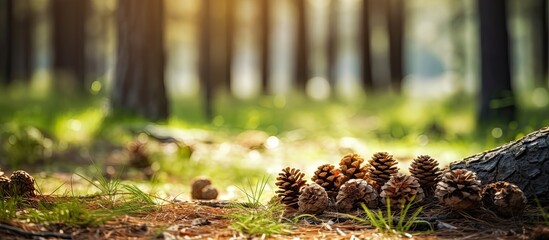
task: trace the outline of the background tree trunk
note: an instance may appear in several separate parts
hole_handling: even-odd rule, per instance
[[[488,151],[471,156],[466,158],[461,161],[450,164],[450,169],[464,168],[476,172],[483,185],[484,184],[496,181],[507,181],[518,185],[524,192],[530,201],[537,199],[544,203],[549,203],[549,127],[546,127],[530,134],[518,140]]]
[[[158,0],[118,0],[117,19],[118,28],[116,73],[112,99],[114,107],[132,112],[154,120],[160,120],[168,118],[168,104],[164,82],[165,59],[164,50],[164,1]]]
[[[338,34],[338,14],[339,0],[331,0],[329,5],[328,28],[327,54],[327,77],[331,88],[331,96],[335,96],[335,88],[337,80],[336,68],[337,64],[338,52],[338,40],[337,42]]]
[[[306,7],[306,0],[295,0],[297,13],[296,45],[295,52],[295,70],[295,80],[296,86],[298,90],[304,92],[307,84],[308,78],[308,41]]]
[[[537,87],[542,87],[547,88],[549,73],[549,38],[548,15],[548,0],[534,0],[532,7],[533,15],[532,32],[534,39],[535,46],[533,48],[533,54],[538,66],[539,64],[539,69],[536,69],[536,74],[535,78]]]
[[[56,87],[65,87],[69,82],[77,88],[83,91],[87,89],[86,83],[85,56],[86,22],[89,5],[89,0],[54,0],[51,1],[53,14],[53,52],[54,57],[53,64],[54,69],[58,86]]]
[[[200,30],[199,43],[200,54],[199,59],[199,76],[200,78],[202,95],[204,99],[204,109],[206,118],[211,121],[213,117],[213,92],[214,90],[213,81],[210,74],[211,58],[210,48],[211,44],[210,26],[211,22],[211,11],[212,5],[211,0],[202,0],[201,2],[200,23],[199,32]]]
[[[505,126],[515,119],[515,101],[511,81],[511,77],[509,53],[509,39],[507,25],[506,0],[477,0],[480,28],[481,82],[480,94],[481,94],[479,121],[482,128],[491,124],[499,124]]]
[[[0,54],[0,77],[3,84],[7,85],[11,83],[12,79],[12,60],[11,62],[13,47],[12,39],[11,37],[12,33],[13,9],[13,4],[14,0],[0,0],[0,48],[3,52],[3,54]]]
[[[368,92],[373,90],[373,84],[371,62],[371,56],[370,33],[370,5],[369,0],[362,0],[361,19],[361,25],[360,23],[361,33],[360,37],[362,56],[361,68],[362,76],[362,84],[364,89]]]
[[[33,14],[30,0],[18,0],[13,2],[12,8],[12,20],[9,22],[12,23],[10,36],[12,45],[11,63],[13,78],[15,80],[29,81],[31,77],[33,69],[33,64],[32,60],[33,52],[32,36],[33,28]]]
[[[388,32],[389,40],[389,48],[390,76],[391,84],[394,90],[400,94],[402,86],[402,81],[404,77],[404,68],[403,49],[404,27],[404,0],[387,0],[386,3],[388,5],[386,9],[387,11]]]
[[[270,33],[271,29],[270,27],[271,21],[270,6],[272,0],[261,0],[260,3],[260,10],[261,12],[259,17],[261,22],[261,45],[260,43],[261,51],[261,76],[262,90],[263,94],[269,94],[269,85],[270,63]]]

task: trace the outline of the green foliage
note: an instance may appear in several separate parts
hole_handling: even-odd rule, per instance
[[[86,204],[75,198],[72,198],[54,203],[41,203],[37,209],[30,209],[26,216],[30,221],[40,223],[60,223],[72,226],[97,226],[102,224],[108,220],[113,218],[115,214],[107,209],[89,209]]]
[[[549,226],[549,213],[546,212],[544,207],[541,204],[537,198],[536,199],[536,203],[540,212],[540,214],[543,220],[543,223],[548,226]]]
[[[53,141],[49,138],[45,137],[43,133],[38,128],[30,126],[20,126],[16,124],[5,124],[0,126],[0,152],[2,156],[9,165],[10,167],[14,168],[20,164],[33,164],[38,160],[47,158],[52,152]]]
[[[253,186],[249,182],[248,187],[238,188],[246,195],[247,201],[246,203],[235,203],[234,206],[236,210],[227,217],[232,220],[230,226],[234,229],[244,234],[257,235],[268,235],[290,233],[290,225],[284,222],[281,216],[283,215],[284,207],[279,201],[272,201],[265,205],[261,204],[260,200],[268,182],[268,178],[265,177]]]
[[[17,208],[20,202],[21,201],[16,198],[4,198],[0,199],[0,221],[5,221],[10,220],[16,218]]]
[[[115,203],[118,193],[120,192],[121,184],[119,177],[112,179],[107,179],[104,175],[101,169],[96,165],[94,165],[96,172],[95,177],[97,180],[95,181],[82,175],[77,173],[77,175],[98,189],[100,195],[105,196],[109,200],[111,204]]]
[[[366,205],[362,203],[361,205],[367,218],[363,218],[351,215],[346,215],[360,223],[374,226],[378,231],[384,234],[393,234],[397,235],[406,234],[414,224],[419,223],[428,223],[422,220],[418,220],[419,214],[423,211],[423,207],[420,207],[411,214],[409,214],[410,207],[412,206],[412,202],[410,202],[405,205],[401,206],[398,215],[398,221],[394,222],[395,215],[391,211],[390,199],[386,197],[386,204],[387,208],[385,214],[380,208],[376,213],[372,210],[368,209]]]

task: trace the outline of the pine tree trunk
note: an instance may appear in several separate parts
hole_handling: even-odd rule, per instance
[[[210,29],[211,13],[211,9],[212,5],[211,0],[203,0],[200,7],[199,34],[200,34],[199,39],[199,70],[200,86],[202,94],[205,116],[207,120],[213,120],[213,86],[210,68],[211,63],[210,48],[211,42]]]
[[[387,13],[389,44],[390,78],[393,89],[397,92],[401,92],[402,85],[402,81],[404,77],[404,61],[403,57],[404,23],[404,0],[389,0],[386,4],[388,5],[386,9]]]
[[[450,169],[464,168],[476,172],[483,185],[484,184],[496,181],[507,181],[516,184],[523,190],[529,201],[533,201],[537,198],[543,203],[549,203],[549,127],[545,127],[522,138],[491,150],[468,157],[458,162],[450,164]]]
[[[262,90],[263,94],[269,94],[269,85],[270,63],[270,33],[271,29],[270,26],[271,20],[270,7],[272,3],[271,0],[263,0],[260,2],[261,8],[260,6],[261,12],[260,16],[261,26],[261,76]]]
[[[117,11],[118,36],[117,43],[117,56],[115,82],[112,93],[112,103],[115,108],[138,114],[153,120],[162,120],[168,118],[168,105],[164,81],[165,60],[164,45],[164,1],[158,0],[119,0]]]
[[[296,5],[297,17],[296,42],[295,57],[294,56],[295,62],[295,80],[296,86],[298,90],[304,92],[308,81],[308,48],[307,25],[306,6],[307,0],[295,0]]]
[[[73,85],[78,89],[84,91],[86,88],[85,47],[86,31],[86,22],[89,4],[88,0],[55,0],[51,1],[53,14],[53,43],[54,47],[53,52],[54,58],[53,63],[55,71],[57,88],[66,88],[68,84]]]
[[[481,95],[478,119],[481,127],[493,124],[504,126],[515,119],[515,101],[511,82],[511,78],[509,44],[509,36],[507,26],[507,0],[478,0],[478,5],[480,38],[481,66],[481,78],[480,95]]]
[[[360,38],[361,43],[362,57],[361,69],[362,73],[362,84],[365,91],[372,91],[374,86],[373,84],[371,62],[371,57],[370,34],[370,5],[369,0],[362,0],[361,21],[361,34]]]
[[[0,56],[0,79],[4,85],[9,85],[12,80],[12,63],[11,58],[13,54],[12,40],[11,35],[12,30],[13,10],[13,6],[14,0],[0,0],[0,48],[4,52]]]
[[[328,30],[327,53],[327,60],[328,64],[327,68],[327,77],[330,84],[331,90],[331,96],[335,96],[335,90],[337,77],[336,70],[338,54],[338,22],[339,14],[338,16],[339,0],[331,0],[329,5],[328,22]]]

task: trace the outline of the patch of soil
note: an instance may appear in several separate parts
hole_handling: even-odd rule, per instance
[[[239,233],[229,227],[230,221],[225,216],[234,210],[228,202],[220,201],[198,201],[194,202],[178,202],[163,205],[158,209],[145,214],[130,216],[120,216],[98,227],[85,227],[69,226],[62,224],[38,224],[20,220],[0,222],[0,233],[1,239],[61,239],[65,238],[80,239],[250,239],[254,238],[289,239],[383,239],[388,237],[380,234],[373,227],[359,224],[344,216],[328,212],[314,218],[304,219],[295,224],[290,234],[268,236],[246,236]],[[487,239],[491,238],[500,239],[526,239],[547,236],[549,231],[546,227],[539,227],[535,228],[531,226],[532,220],[538,214],[535,207],[530,207],[523,216],[510,219],[501,219],[484,211],[464,213],[447,211],[437,206],[432,206],[423,212],[422,218],[430,222],[436,231],[429,233],[414,232],[414,235],[403,235],[399,237],[410,237],[416,239]],[[39,201],[60,201],[55,197],[42,197]]]

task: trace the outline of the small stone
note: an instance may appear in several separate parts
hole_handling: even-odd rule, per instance
[[[212,186],[210,185],[208,185],[202,189],[201,194],[201,198],[198,199],[207,200],[212,200],[217,199],[218,194],[218,190]]]

